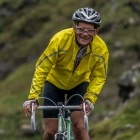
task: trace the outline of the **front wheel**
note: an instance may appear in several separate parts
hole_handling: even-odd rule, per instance
[[[61,133],[57,133],[55,136],[55,140],[67,140],[66,136],[64,135],[66,134]]]

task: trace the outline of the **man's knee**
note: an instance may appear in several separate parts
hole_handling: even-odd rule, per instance
[[[55,132],[51,130],[47,129],[44,131],[43,140],[54,140],[54,138]]]
[[[54,140],[54,136],[57,130],[57,119],[47,118],[48,119],[44,119],[45,130],[44,131],[43,140]]]
[[[73,129],[76,134],[81,135],[83,133],[85,133],[86,129],[85,127],[84,120],[83,112],[81,111],[75,111],[71,113],[71,117],[73,125]]]
[[[83,131],[85,131],[85,127],[80,125],[73,125],[75,131],[76,129],[76,132],[81,133]]]

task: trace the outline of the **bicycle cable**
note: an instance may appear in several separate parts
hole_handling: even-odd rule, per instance
[[[67,105],[71,98],[75,97],[73,96],[77,96],[81,97],[82,101],[83,100],[85,99],[79,94],[75,94],[73,95],[67,100],[66,105]]]

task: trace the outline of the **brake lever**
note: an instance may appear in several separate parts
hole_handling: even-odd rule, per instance
[[[33,130],[36,130],[35,115],[35,112],[34,107],[35,103],[32,103],[31,106],[31,125]]]
[[[89,131],[88,119],[88,115],[86,113],[86,103],[84,101],[83,106],[84,117],[84,121],[87,132]]]

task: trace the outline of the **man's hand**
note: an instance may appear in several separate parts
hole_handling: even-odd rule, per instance
[[[27,100],[29,101],[25,101],[23,104],[24,112],[25,112],[25,116],[30,116],[31,114],[32,105],[34,102],[34,110],[37,109],[38,105],[39,105],[37,100]]]
[[[81,109],[82,108],[85,113],[86,111],[87,116],[88,115],[93,111],[94,107],[94,105],[88,100],[84,100],[81,105]]]

